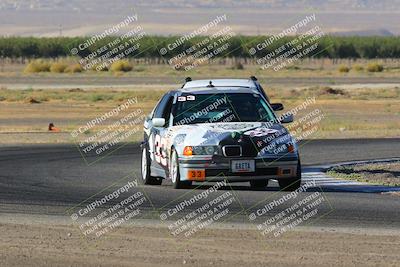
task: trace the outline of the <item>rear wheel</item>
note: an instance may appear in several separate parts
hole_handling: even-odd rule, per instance
[[[150,175],[150,162],[151,164],[149,153],[146,147],[147,146],[143,146],[142,151],[141,169],[142,179],[142,183],[148,185],[161,185],[162,181],[162,179],[160,178],[154,177]]]
[[[298,161],[296,177],[295,178],[285,179],[279,179],[278,181],[281,191],[292,191],[296,190],[300,187],[301,183],[301,165],[300,160]]]
[[[268,183],[268,179],[263,179],[265,180],[252,180],[250,181],[250,185],[252,189],[263,189],[267,187]]]
[[[179,167],[178,156],[175,150],[173,150],[170,159],[169,170],[169,174],[174,188],[176,189],[187,188],[191,186],[192,182],[190,181],[181,181],[180,178]]]

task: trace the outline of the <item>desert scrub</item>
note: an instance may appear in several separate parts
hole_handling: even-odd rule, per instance
[[[50,72],[55,73],[65,73],[63,72],[67,69],[68,65],[64,63],[60,62],[56,62],[52,64],[51,63]]]
[[[110,70],[113,72],[128,72],[132,70],[133,68],[133,66],[128,62],[130,61],[124,60],[120,60],[116,61],[111,65]]]
[[[83,71],[83,69],[81,65],[79,64],[74,64],[69,66],[63,71],[67,73],[67,72],[70,73],[79,73]]]
[[[342,65],[340,67],[339,65],[338,71],[342,73],[347,73],[351,70],[350,69],[348,66]]]
[[[105,101],[109,101],[114,99],[114,96],[109,94],[92,94],[91,96],[91,100],[92,102]]]
[[[34,60],[28,64],[24,70],[25,73],[34,73],[45,72],[49,72],[51,66],[49,62],[42,60]]]
[[[243,70],[244,68],[243,64],[241,62],[238,62],[234,63],[232,67],[231,68],[231,69],[236,70]]]
[[[359,72],[364,70],[364,67],[358,64],[354,65],[353,68],[354,70]]]
[[[103,72],[109,71],[109,67],[106,65],[98,64],[100,65],[94,65],[91,69],[92,71],[96,71]]]
[[[367,70],[369,72],[382,72],[384,69],[383,65],[378,63],[370,63],[369,65],[368,63]]]

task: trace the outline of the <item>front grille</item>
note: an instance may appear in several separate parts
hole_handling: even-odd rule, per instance
[[[278,174],[278,168],[276,167],[272,167],[270,168],[257,168],[255,172],[243,173],[233,173],[228,170],[224,169],[206,169],[206,177],[225,176],[249,176],[276,175]]]
[[[222,150],[225,157],[238,157],[242,156],[242,150],[241,146],[237,145],[226,145],[224,146],[223,146]]]

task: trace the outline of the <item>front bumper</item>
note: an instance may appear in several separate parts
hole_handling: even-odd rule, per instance
[[[209,156],[203,156],[181,157],[179,159],[179,163],[180,177],[182,181],[186,180],[199,181],[222,181],[224,180],[232,182],[238,181],[236,182],[267,179],[280,179],[293,178],[297,176],[298,160],[297,154],[288,156],[287,155],[264,158],[248,158],[244,157],[236,158],[220,158],[216,160]],[[237,173],[231,172],[231,160],[249,160],[248,159],[255,160],[255,172]],[[203,171],[206,176],[199,178],[195,178],[189,177],[188,173],[193,170],[198,171]]]

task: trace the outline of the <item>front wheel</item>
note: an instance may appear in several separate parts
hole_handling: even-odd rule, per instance
[[[178,156],[175,150],[173,150],[171,155],[169,167],[169,174],[174,188],[176,189],[187,188],[191,186],[192,182],[190,181],[181,181],[180,178],[179,167]]]
[[[296,177],[295,178],[283,179],[279,179],[278,181],[281,191],[294,191],[298,189],[300,187],[301,183],[301,165],[300,160],[298,161]]]
[[[142,151],[141,170],[142,180],[143,184],[148,185],[161,185],[162,181],[162,179],[160,178],[154,177],[150,175],[150,162],[151,164],[149,153],[146,147],[147,146],[143,146]]]

